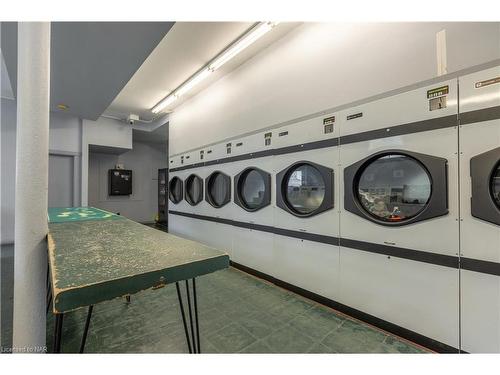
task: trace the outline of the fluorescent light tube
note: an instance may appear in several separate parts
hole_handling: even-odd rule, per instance
[[[164,99],[154,107],[153,107],[152,111],[155,115],[156,114],[160,112],[170,104],[179,98],[174,94],[170,94]]]
[[[182,85],[175,91],[175,96],[179,97],[183,95],[206,78],[212,72],[208,69],[205,69],[193,77],[188,81]]]
[[[160,112],[175,101],[180,97],[197,85],[212,73],[243,50],[249,46],[277,25],[277,22],[262,22],[257,25],[217,57],[211,63],[185,82],[170,94],[154,107],[152,108],[152,112],[156,114]]]
[[[212,62],[209,67],[210,71],[215,71],[243,50],[252,44],[261,37],[273,28],[278,23],[268,22],[263,22],[258,25],[243,37],[231,46]]]

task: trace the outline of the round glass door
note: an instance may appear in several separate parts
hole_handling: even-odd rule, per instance
[[[178,203],[182,200],[183,196],[183,184],[182,180],[178,177],[174,177],[170,180],[169,187],[169,197],[172,202],[176,204]]]
[[[499,161],[494,168],[493,171],[491,178],[490,187],[491,192],[493,200],[496,206],[500,209],[500,161]]]
[[[235,189],[234,202],[247,211],[256,211],[270,204],[271,195],[270,192],[270,184],[271,178],[270,174],[255,167],[250,167],[237,174],[234,178]]]
[[[186,179],[185,184],[186,184],[185,189],[185,198],[188,203],[192,205],[197,205],[203,198],[203,180],[199,176],[192,174]]]
[[[358,202],[365,211],[379,221],[390,222],[403,222],[417,215],[424,210],[430,199],[432,183],[428,173],[424,166],[414,158],[400,154],[390,154],[373,159],[360,171],[355,190]]]
[[[223,206],[228,203],[230,199],[230,195],[231,181],[229,177],[221,172],[214,172],[208,177],[207,182],[206,190],[207,200],[213,207],[219,208]]]
[[[242,200],[247,207],[252,209],[259,207],[262,203],[264,199],[265,187],[265,182],[261,174],[254,170],[250,170],[244,177],[242,182],[241,195]]]
[[[325,197],[325,182],[320,171],[313,166],[308,164],[299,164],[294,169],[290,170],[285,180],[285,184],[286,190],[285,195],[285,199],[291,209],[300,214],[309,214],[317,210],[321,205]]]

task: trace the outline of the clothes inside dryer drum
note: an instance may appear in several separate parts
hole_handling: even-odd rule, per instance
[[[222,173],[217,173],[213,178],[212,182],[209,187],[210,189],[209,193],[212,199],[216,206],[220,206],[224,205],[226,196],[229,192],[230,186],[228,186],[227,181]]]
[[[500,160],[496,165],[492,173],[490,184],[490,188],[493,200],[496,206],[500,209]]]
[[[303,164],[300,165],[289,173],[286,183],[286,199],[291,206],[298,212],[302,214],[310,213],[318,209],[324,200],[325,194],[325,182],[321,174],[317,169],[310,165]]]
[[[393,154],[380,157],[369,163],[360,173],[357,187],[358,201],[367,212],[379,220],[391,222],[404,221],[419,214],[426,206],[431,194],[431,180],[423,165],[409,156]]]
[[[244,202],[247,207],[251,209],[258,207],[261,205],[264,199],[265,191],[265,182],[261,174],[255,170],[251,170],[244,176],[244,180],[242,184],[241,194],[241,198]]]

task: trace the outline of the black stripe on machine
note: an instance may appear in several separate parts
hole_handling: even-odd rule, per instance
[[[390,256],[457,269],[459,268],[459,257],[429,252],[367,242],[305,232],[246,222],[239,221],[189,213],[176,211],[169,211],[170,214],[225,224],[237,227],[261,231],[278,235],[331,245],[338,245],[356,250]]]

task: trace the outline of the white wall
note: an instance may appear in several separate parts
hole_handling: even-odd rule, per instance
[[[158,199],[157,182],[158,169],[167,167],[167,156],[163,145],[150,143],[134,142],[132,150],[118,155],[89,152],[89,160],[88,179],[89,183],[88,194],[88,205],[104,209],[112,212],[119,213],[133,220],[140,222],[153,222],[158,211],[157,206]],[[132,169],[132,196],[108,196],[108,170],[114,168],[117,163],[122,163],[126,169]]]
[[[408,23],[376,24],[313,24],[309,23],[298,27],[235,70],[175,109],[170,117],[169,150],[172,155],[238,135],[358,100],[432,78],[437,75],[436,32],[446,28],[447,41],[448,73],[500,58],[500,23]]]
[[[16,101],[7,99],[1,99],[1,244],[14,242],[14,218],[15,184],[16,144]],[[64,152],[76,155],[78,158],[81,151],[81,120],[76,117],[58,113],[50,113],[49,147],[50,152]]]
[[[82,158],[81,194],[81,202],[82,206],[88,206],[88,176],[89,154],[89,145],[94,145],[119,149],[123,151],[132,149],[132,127],[119,121],[105,118],[100,118],[95,121],[87,120],[83,120],[82,129],[82,140],[81,144]]]

